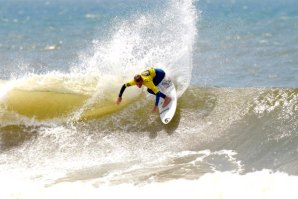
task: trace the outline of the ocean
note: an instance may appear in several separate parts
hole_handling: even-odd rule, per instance
[[[271,198],[297,198],[298,168],[298,0],[259,1],[255,0],[51,0],[0,0],[0,198],[153,198],[202,198],[206,199]],[[144,89],[134,87],[126,88],[121,105],[114,104],[121,86],[136,74],[152,66],[164,69],[176,86],[178,97],[177,111],[172,121],[167,125],[162,124],[157,113],[151,113],[155,99],[149,96]]]

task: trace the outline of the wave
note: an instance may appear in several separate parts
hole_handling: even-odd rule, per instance
[[[90,75],[97,74],[99,77],[108,75],[117,77],[123,82],[130,80],[136,74],[152,66],[158,67],[164,69],[168,75],[175,81],[177,87],[178,95],[182,95],[190,83],[192,71],[192,49],[195,43],[197,32],[196,23],[198,19],[196,9],[193,1],[189,0],[181,1],[174,1],[170,0],[162,3],[159,8],[150,13],[138,13],[120,21],[115,20],[111,28],[108,32],[109,37],[94,40],[92,45],[89,49],[82,52],[79,57],[79,63],[73,65],[70,69],[71,73],[76,74],[83,74]]]
[[[129,17],[125,17],[118,20],[114,20],[110,27],[108,36],[94,41],[90,49],[86,49],[79,53],[78,61],[69,66],[68,72],[64,73],[53,71],[46,71],[42,74],[26,73],[19,76],[1,84],[1,94],[0,92],[2,122],[5,126],[6,118],[13,118],[13,112],[16,117],[23,116],[39,120],[59,120],[68,121],[93,119],[115,112],[131,103],[139,96],[140,92],[133,89],[126,89],[124,103],[120,108],[114,105],[114,100],[122,84],[130,80],[136,74],[151,66],[163,68],[175,82],[178,95],[181,96],[187,88],[190,82],[192,70],[192,50],[197,32],[196,23],[198,18],[196,9],[192,0],[176,1],[169,1],[165,2],[151,13],[138,13]],[[12,120],[18,121],[18,118]]]
[[[154,98],[147,94],[140,89],[133,87],[126,89],[122,106],[118,106],[114,103],[122,83],[114,80],[120,84],[113,84],[108,87],[96,88],[96,83],[101,80],[91,80],[77,79],[77,77],[55,76],[52,78],[34,75],[34,76],[23,81],[16,83],[12,86],[9,82],[2,82],[0,86],[2,91],[1,106],[2,120],[5,114],[13,113],[30,118],[39,120],[60,119],[63,121],[70,121],[96,119],[105,116],[108,120],[108,114],[120,115],[123,114],[123,109],[130,104],[131,113],[133,119],[135,114],[139,118],[142,112],[144,114],[144,109],[151,105]],[[207,118],[212,122],[219,121],[227,122],[227,124],[222,124],[221,128],[231,125],[233,121],[241,119],[245,116],[253,116],[260,119],[264,116],[272,115],[272,119],[281,120],[289,120],[294,122],[297,110],[297,89],[275,88],[270,89],[250,88],[237,89],[227,88],[205,88],[192,86],[179,98],[178,102],[177,117],[181,118],[182,113],[187,117],[194,115],[197,119],[204,120]],[[176,119],[173,123],[178,123],[181,121]],[[147,114],[140,117],[146,118]]]
[[[296,154],[298,139],[297,133],[298,89],[276,88],[207,88],[191,86],[179,99],[175,117],[169,125],[163,125],[156,114],[149,114],[153,104],[153,99],[148,98],[143,94],[135,93],[138,99],[133,99],[125,106],[120,109],[112,102],[111,106],[118,108],[108,113],[93,111],[91,118],[78,121],[75,113],[83,114],[87,107],[97,107],[87,103],[93,96],[70,93],[10,90],[14,94],[11,98],[7,97],[5,102],[18,101],[15,106],[20,108],[23,101],[31,101],[25,105],[31,107],[26,114],[32,114],[38,100],[34,101],[35,96],[58,96],[61,110],[67,110],[66,104],[73,105],[74,109],[70,109],[70,114],[66,114],[64,122],[60,117],[42,122],[20,119],[21,113],[17,113],[16,122],[0,126],[1,149],[5,154],[2,158],[12,168],[36,168],[33,176],[41,176],[47,180],[41,183],[43,188],[36,192],[36,198],[50,193],[55,194],[57,189],[62,189],[65,195],[72,195],[67,190],[71,187],[80,187],[76,196],[80,197],[86,193],[84,188],[94,195],[106,193],[110,195],[119,189],[132,189],[136,194],[140,190],[144,191],[149,190],[154,194],[169,187],[176,186],[181,187],[185,186],[190,189],[178,189],[185,193],[197,190],[207,190],[207,192],[194,192],[199,196],[205,193],[204,197],[218,197],[210,194],[215,193],[239,198],[239,194],[222,183],[232,179],[232,184],[246,193],[247,182],[251,183],[250,187],[254,185],[254,196],[262,198],[265,186],[268,194],[274,194],[277,189],[272,185],[272,181],[268,184],[269,179],[277,183],[282,179],[286,181],[295,181],[297,177],[289,175],[298,175],[297,164],[298,158]],[[36,183],[29,183],[27,189],[18,189],[18,193],[25,197],[29,195],[34,198],[29,191]],[[44,107],[49,107],[50,100],[41,101]],[[290,187],[280,187],[279,192],[285,192]],[[51,108],[56,111],[60,110],[58,105]],[[215,186],[211,191],[204,187]],[[40,111],[41,116],[47,111]],[[138,184],[138,187],[130,184],[125,183]],[[105,100],[99,103],[106,104]],[[4,194],[11,193],[7,190]],[[30,117],[23,114],[22,117]],[[77,99],[80,103],[76,105]]]
[[[96,88],[100,91],[95,92],[96,84],[99,80],[92,80],[83,78],[77,79],[77,77],[70,77],[62,75],[59,76],[51,74],[50,76],[46,75],[47,76],[34,75],[21,81],[13,82],[2,82],[1,87],[2,92],[1,101],[1,113],[2,125],[5,125],[5,117],[10,117],[9,121],[13,120],[12,115],[15,114],[15,123],[19,119],[18,116],[23,116],[29,119],[35,119],[39,121],[52,120],[71,121],[91,119],[97,118],[103,115],[117,111],[133,100],[133,98],[138,96],[139,92],[134,89],[130,89],[126,94],[127,96],[122,106],[115,106],[115,101],[119,88],[112,86],[105,88]]]
[[[190,87],[178,100],[176,115],[170,124],[164,126],[160,121],[158,115],[150,113],[154,99],[146,98],[145,94],[133,91],[126,96],[126,104],[121,107],[117,106],[114,101],[116,94],[111,94],[108,98],[93,101],[91,96],[66,93],[16,90],[11,91],[2,107],[7,107],[1,110],[1,123],[2,147],[7,148],[14,147],[37,136],[47,136],[55,138],[52,142],[57,142],[58,146],[80,147],[83,143],[88,142],[85,146],[87,151],[93,150],[100,151],[97,157],[118,157],[117,153],[121,153],[127,149],[127,154],[131,157],[130,148],[143,148],[140,141],[147,138],[158,139],[158,142],[152,144],[150,152],[155,151],[156,155],[160,155],[167,151],[201,151],[206,149],[217,151],[223,149],[237,151],[237,159],[240,159],[244,166],[232,168],[240,172],[252,172],[260,169],[267,168],[276,171],[284,171],[291,174],[298,174],[296,165],[298,157],[292,155],[296,150],[298,126],[297,122],[298,100],[298,89],[274,88],[270,89],[248,88],[239,89]],[[50,141],[46,138],[41,146],[36,145],[36,150],[43,154],[43,149],[38,148]],[[144,149],[133,155],[139,156],[139,153],[148,155],[148,151]],[[11,133],[20,134],[24,133],[28,136],[14,137]],[[172,136],[171,142],[167,142],[168,136]],[[87,137],[92,136],[92,145]],[[112,141],[117,147],[107,144]],[[106,150],[102,151],[101,145],[105,146]],[[182,158],[188,160],[188,155]],[[130,159],[124,155],[122,158]],[[109,138],[102,139],[108,135]],[[134,95],[131,99],[127,99]]]

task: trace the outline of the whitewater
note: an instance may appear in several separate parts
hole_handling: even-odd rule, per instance
[[[296,198],[298,179],[298,136],[298,125],[297,48],[293,43],[298,40],[294,30],[297,13],[293,8],[297,3],[287,0],[283,6],[275,3],[265,9],[263,3],[241,1],[237,2],[199,1],[188,0],[142,1],[101,0],[49,1],[30,0],[29,3],[3,0],[0,12],[0,23],[2,27],[0,33],[0,170],[1,198],[117,198],[121,197],[138,198],[265,198]],[[155,99],[148,96],[145,89],[131,88],[126,89],[121,106],[116,105],[115,101],[122,84],[128,81],[136,74],[152,66],[162,68],[174,82],[177,89],[178,99],[176,115],[168,125],[163,125],[157,114],[150,113]],[[286,40],[279,36],[284,34],[288,34]]]

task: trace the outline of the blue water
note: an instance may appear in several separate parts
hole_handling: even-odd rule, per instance
[[[297,55],[298,30],[297,21],[298,16],[297,1],[288,0],[284,1],[256,1],[252,0],[246,1],[242,0],[238,1],[215,1],[199,1],[198,6],[202,12],[202,16],[199,25],[199,37],[197,45],[197,52],[194,56],[196,68],[197,83],[209,85],[239,87],[297,87],[298,60]]]
[[[193,53],[193,67],[192,84],[209,86],[230,87],[297,87],[298,77],[298,49],[297,45],[298,39],[298,2],[293,0],[277,1],[234,1],[203,0],[193,2],[200,14],[197,24],[198,34]],[[107,39],[117,28],[117,23],[140,13],[158,12],[158,7],[163,7],[167,3],[154,1],[123,1],[117,0],[109,1],[105,0],[71,1],[66,0],[58,1],[15,1],[1,0],[0,17],[1,28],[0,33],[0,61],[1,79],[10,79],[12,74],[19,76],[28,70],[37,73],[54,70],[63,71],[68,71],[70,66],[76,63],[81,53],[89,49],[93,40]]]
[[[27,68],[21,72],[32,71],[36,73],[40,73],[53,70],[63,71],[67,71],[72,64],[77,61],[80,54],[91,46],[93,40],[98,39],[107,38],[111,33],[111,29],[116,28],[113,24],[125,19],[137,12],[142,12],[145,7],[150,10],[149,8],[155,6],[145,1],[111,1],[105,0],[99,1],[91,0],[85,1],[81,0],[67,1],[69,0],[55,1],[41,1],[37,0],[27,1],[20,1],[0,0],[0,21],[1,25],[0,34],[0,45],[1,59],[0,66],[1,74],[0,78],[5,79],[9,79],[12,73],[18,73],[18,69]]]
[[[199,35],[193,60],[195,68],[193,81],[197,84],[203,84],[221,86],[270,86],[293,87],[297,86],[297,35],[297,7],[294,1],[261,2],[255,1],[236,1],[227,1],[223,3],[216,1],[201,1],[196,3],[196,7],[202,12],[198,24]],[[67,68],[82,50],[86,49],[92,40],[105,36],[106,30],[110,28],[110,23],[117,17],[129,16],[133,12],[140,11],[144,6],[148,6],[148,2],[136,2],[125,3],[118,1],[90,1],[86,3],[82,1],[75,1],[75,3],[68,1],[49,1],[45,2],[39,1],[29,4],[25,1],[2,1],[1,12],[1,58],[1,69],[5,68],[9,71],[25,63],[39,72],[47,68],[52,68],[56,70],[67,70]],[[46,51],[46,47],[51,45],[58,46],[56,50]],[[1,78],[9,78],[9,72],[3,72]]]

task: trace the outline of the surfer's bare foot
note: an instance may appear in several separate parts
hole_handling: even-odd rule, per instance
[[[164,108],[165,107],[170,103],[171,99],[170,97],[166,96],[164,102],[162,106]]]
[[[153,112],[157,112],[158,108],[159,107],[155,106],[154,107],[152,111]]]

